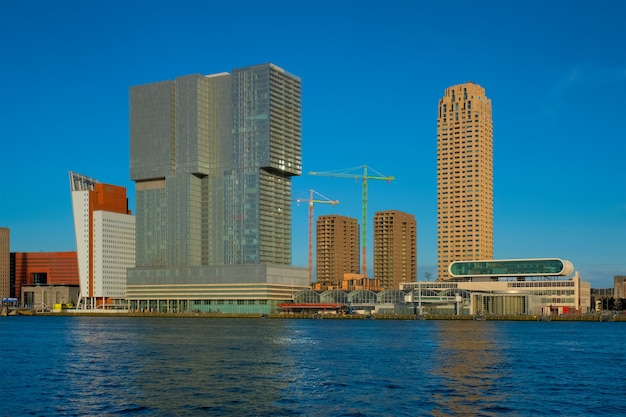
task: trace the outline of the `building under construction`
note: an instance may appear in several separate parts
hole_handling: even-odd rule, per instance
[[[321,289],[338,288],[343,280],[346,273],[359,274],[359,227],[357,219],[339,215],[318,216],[316,232],[317,240],[317,256],[316,271],[317,275],[316,286]]]
[[[374,217],[374,278],[378,279],[382,288],[387,289],[394,288],[399,290],[401,282],[415,281],[417,277],[417,224],[413,215],[395,210],[377,212]]]

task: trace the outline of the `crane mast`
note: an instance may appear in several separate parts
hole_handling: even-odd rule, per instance
[[[332,200],[315,191],[312,189],[310,189],[310,194],[309,199],[299,199],[295,200],[299,203],[302,202],[308,202],[308,259],[309,281],[312,285],[313,282],[313,233],[314,211],[314,203],[325,204],[330,204],[333,206],[340,203],[338,200]],[[314,194],[322,198],[323,199],[315,199]]]
[[[309,172],[309,175],[359,179],[362,179],[362,211],[361,234],[362,264],[361,273],[367,276],[367,222],[368,180],[383,180],[389,182],[395,179],[393,176],[386,176],[369,167],[376,175],[372,175],[368,174],[368,166],[364,164],[363,166],[340,171],[316,172]],[[354,174],[348,172],[363,168],[363,174]]]

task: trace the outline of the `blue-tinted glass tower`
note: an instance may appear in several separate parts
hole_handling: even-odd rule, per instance
[[[190,75],[166,81],[131,87],[130,94],[130,174],[136,185],[136,268],[129,271],[128,282],[131,294],[141,285],[197,283],[240,283],[246,279],[271,281],[267,272],[246,272],[242,278],[241,269],[224,267],[240,265],[271,265],[275,267],[291,267],[291,177],[301,175],[301,79],[272,64],[262,64],[208,76]],[[294,273],[300,280],[301,270],[277,273],[292,282]]]

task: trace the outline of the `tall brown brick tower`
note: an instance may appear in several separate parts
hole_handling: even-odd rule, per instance
[[[493,154],[492,109],[491,102],[480,85],[471,82],[447,88],[439,102],[437,130],[438,186],[438,279],[443,280],[449,279],[448,267],[451,262],[462,260],[489,260],[493,258]]]

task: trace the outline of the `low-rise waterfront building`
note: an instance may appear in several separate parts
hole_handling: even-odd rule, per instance
[[[555,258],[543,259],[531,259],[470,261],[459,261],[451,263],[449,267],[450,279],[444,282],[425,282],[403,283],[401,288],[406,291],[413,291],[412,299],[419,302],[435,311],[452,311],[468,314],[494,314],[499,315],[522,314],[542,315],[557,314],[587,313],[591,311],[591,292],[589,283],[583,281],[577,272],[570,276],[575,271],[571,262]]]
[[[21,288],[21,296],[23,307],[32,309],[43,312],[58,311],[62,309],[75,307],[79,299],[80,291],[80,287],[78,284],[74,285],[53,285],[44,284],[40,285],[26,285]]]
[[[18,298],[22,303],[26,303],[23,297],[23,287],[28,286],[51,285],[58,286],[69,285],[71,286],[79,284],[79,276],[77,256],[77,252],[15,252],[10,254],[11,262],[11,281],[13,284],[13,292],[10,296]]]
[[[295,293],[291,301],[277,305],[280,311],[287,313],[340,314],[356,313],[363,314],[416,314],[415,306],[408,300],[406,292],[395,289],[390,289],[375,291],[368,289],[357,289],[349,291],[337,289],[318,291],[307,289]]]

